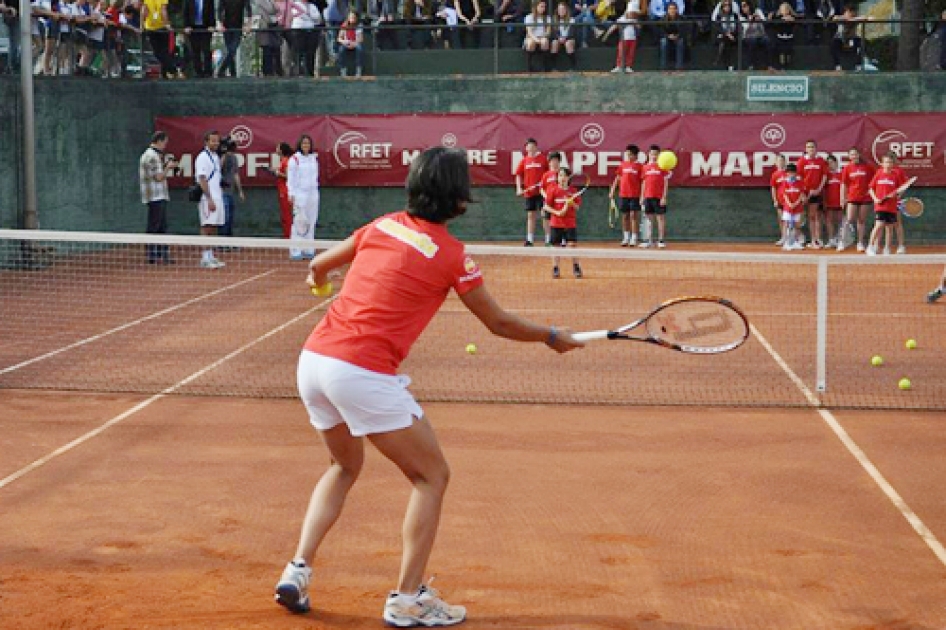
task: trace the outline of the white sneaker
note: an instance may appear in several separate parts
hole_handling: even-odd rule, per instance
[[[628,247],[630,243],[629,239],[626,238],[622,240],[620,244],[621,247]]]
[[[801,243],[797,242],[789,246],[790,249],[795,251],[800,250],[804,250],[805,246]]]
[[[838,243],[838,239],[834,238],[831,238],[828,242],[826,247],[829,248],[833,248],[837,247]]]
[[[784,243],[782,246],[782,250],[785,251],[790,251],[792,250],[792,246],[788,243]]]
[[[275,590],[275,601],[294,613],[307,613],[311,608],[307,589],[311,579],[312,569],[305,566],[297,566],[294,562],[289,562],[284,570]]]
[[[866,247],[865,254],[868,256],[876,256],[877,254],[876,250],[872,247],[868,247],[867,249]]]
[[[632,235],[628,243],[629,248],[630,247],[634,247],[637,245],[638,241],[636,235]]]
[[[652,247],[652,243],[648,241],[644,241],[639,244],[640,249],[641,248],[650,248]]]
[[[214,269],[218,268],[217,261],[214,259],[202,259],[200,263],[200,268]]]
[[[621,73],[623,70],[619,67],[617,66],[610,71],[612,73]]]
[[[664,241],[658,241],[657,246],[657,248],[662,249],[666,248],[666,245]]]
[[[631,68],[630,67],[626,67],[624,71],[625,73],[629,74],[634,72],[635,71]]]
[[[905,254],[907,253],[906,248],[906,247],[902,245],[896,250],[896,254],[900,255]]]
[[[883,255],[886,256],[887,256],[891,255],[891,251],[889,247],[890,246],[888,246],[883,249]]]
[[[861,253],[865,252],[866,248],[864,244],[859,242],[856,247],[857,251]]]
[[[778,240],[775,243],[776,246],[783,246],[787,243],[785,243],[785,238],[783,237]]]
[[[439,594],[427,584],[421,586],[416,595],[405,595],[394,592],[390,593],[385,604],[383,616],[384,621],[394,627],[411,627],[415,626],[434,627],[452,626],[463,622],[466,617],[466,609],[462,606],[451,605],[440,599]]]
[[[212,261],[216,269],[217,268],[221,268],[226,266],[226,263],[218,259],[214,258],[213,257]]]

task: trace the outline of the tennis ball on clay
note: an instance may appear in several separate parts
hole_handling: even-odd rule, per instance
[[[475,344],[471,343],[467,344],[465,349],[468,354],[472,355],[476,354],[477,350],[477,346]]]
[[[910,379],[906,378],[901,378],[898,384],[899,389],[904,390],[909,390],[913,387]]]
[[[874,355],[871,360],[871,364],[876,367],[882,366],[884,362],[883,358],[879,355]]]
[[[908,339],[905,344],[907,349],[913,350],[912,349],[917,349],[917,343],[915,339]]]

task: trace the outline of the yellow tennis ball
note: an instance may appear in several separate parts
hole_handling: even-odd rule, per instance
[[[913,387],[910,379],[906,378],[901,378],[898,384],[899,389],[904,390],[909,390]]]
[[[471,343],[467,344],[465,349],[467,353],[472,355],[476,353],[477,351],[477,347],[475,344]]]
[[[664,150],[659,153],[657,160],[657,164],[659,168],[666,171],[671,170],[676,167],[678,160],[676,155],[672,151]]]
[[[312,294],[318,297],[328,297],[332,295],[333,291],[333,286],[331,282],[327,282],[320,286],[315,286],[311,287]]]
[[[906,342],[906,348],[911,350],[917,348],[917,344],[916,340],[912,339],[908,339]]]
[[[871,364],[874,366],[882,366],[884,362],[883,358],[878,355],[874,355],[871,360]]]

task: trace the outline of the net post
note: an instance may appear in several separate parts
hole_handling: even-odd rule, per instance
[[[818,262],[817,279],[817,302],[816,325],[817,335],[816,346],[816,391],[821,392],[826,392],[826,365],[827,331],[828,287],[828,272],[829,258],[821,257]]]

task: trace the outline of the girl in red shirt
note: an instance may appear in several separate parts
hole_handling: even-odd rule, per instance
[[[786,166],[787,162],[785,155],[779,154],[776,159],[776,167],[770,177],[770,191],[774,208],[775,208],[777,222],[781,229],[782,234],[776,243],[777,247],[785,245],[784,230],[782,219],[781,188],[787,176]]]
[[[578,243],[576,212],[581,203],[581,197],[576,197],[577,190],[569,185],[570,169],[563,167],[558,170],[558,183],[550,192],[549,196],[546,200],[546,210],[552,215],[550,220],[553,245],[575,248]],[[575,278],[582,278],[582,272],[578,258],[573,258],[573,271]],[[560,275],[559,266],[559,257],[555,256],[553,262],[553,278],[558,279]]]
[[[297,381],[303,404],[331,455],[331,463],[312,493],[296,552],[276,586],[276,601],[294,613],[310,610],[308,587],[316,552],[338,518],[350,490],[363,469],[365,437],[403,472],[414,487],[403,526],[403,556],[397,588],[387,596],[383,616],[389,626],[450,626],[464,621],[466,608],[449,605],[422,581],[438,528],[449,470],[431,425],[408,390],[409,379],[397,373],[398,366],[453,289],[466,307],[495,335],[519,341],[543,342],[560,354],[582,346],[567,331],[532,323],[502,309],[485,288],[479,266],[465,253],[463,245],[449,233],[446,223],[463,214],[471,197],[469,167],[465,151],[438,147],[426,150],[412,162],[407,181],[408,210],[382,216],[334,247],[317,255],[311,263],[307,282],[320,296],[330,293],[329,272],[350,264],[343,287],[307,341],[299,359]]]
[[[277,178],[276,184],[280,214],[280,219],[284,238],[290,238],[293,219],[292,210],[292,205],[289,199],[287,182],[288,174],[288,164],[289,160],[293,154],[293,149],[288,143],[282,142],[277,147],[277,153],[279,156],[279,167],[276,169],[270,169],[270,173]]]
[[[871,202],[869,187],[875,171],[871,166],[864,162],[858,149],[853,147],[848,152],[849,162],[843,169],[841,175],[841,191],[842,201],[845,205],[846,213],[842,227],[837,251],[842,251],[856,240],[857,244],[857,251],[862,252],[866,250],[866,221]]]
[[[829,239],[826,247],[833,248],[838,245],[838,231],[841,221],[842,209],[841,186],[841,175],[837,158],[830,154],[827,160],[829,172],[827,182],[825,186],[824,203],[826,211],[826,232]]]
[[[557,185],[558,179],[558,173],[561,161],[561,153],[554,151],[548,155],[548,170],[543,174],[540,187],[542,196],[546,201],[544,205],[548,203],[548,197],[550,190]],[[551,234],[549,221],[550,217],[549,213],[543,207],[542,214],[542,222],[545,235],[545,242],[546,246],[552,246]]]
[[[902,170],[896,166],[896,156],[892,153],[887,153],[882,159],[882,167],[874,176],[870,184],[869,193],[875,205],[875,223],[866,252],[870,256],[875,256],[882,236],[886,235],[886,245],[884,249],[884,254],[889,256],[895,228],[899,222],[898,201],[907,179]],[[904,248],[902,235],[899,245]]]
[[[797,173],[797,168],[795,164],[789,164],[786,168],[786,177],[780,189],[780,200],[782,207],[783,235],[783,249],[787,251],[800,250],[804,248],[800,238],[801,230],[801,221],[808,198],[804,181]]]

